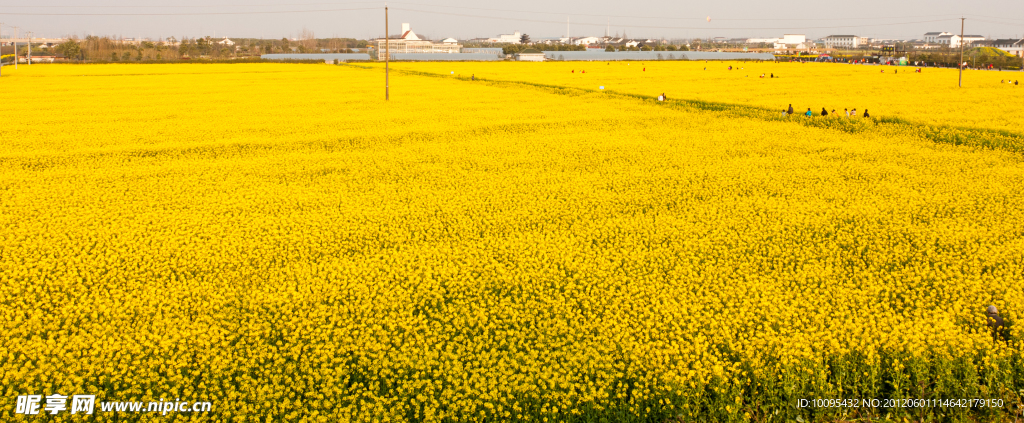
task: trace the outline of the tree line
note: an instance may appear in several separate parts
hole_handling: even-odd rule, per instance
[[[53,52],[59,56],[71,61],[104,62],[173,61],[204,59],[230,59],[258,57],[263,54],[284,53],[344,53],[367,47],[367,41],[350,38],[314,38],[309,33],[297,40],[281,39],[230,38],[230,43],[210,37],[192,38],[183,37],[180,41],[174,37],[159,41],[132,41],[108,37],[90,36],[81,39],[73,37],[53,47]],[[37,48],[33,48],[33,55],[38,54]],[[24,49],[20,49],[19,55],[24,55]]]

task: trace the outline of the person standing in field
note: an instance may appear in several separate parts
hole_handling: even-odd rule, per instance
[[[1003,317],[999,316],[997,308],[993,305],[987,307],[986,313],[987,323],[992,333],[993,341],[1005,340],[1005,334],[1003,333],[1004,325]]]
[[[837,117],[837,114],[835,109],[832,109],[831,114],[833,117]]]
[[[828,114],[827,110],[823,107],[821,111],[821,116],[828,116],[829,112]]]
[[[855,108],[851,110],[851,112],[850,116],[854,118],[858,117],[857,116],[857,111]]]
[[[865,111],[863,115],[864,118],[869,118],[870,116],[867,109],[865,109]]]
[[[845,112],[846,117],[850,117],[850,113],[848,109],[844,109],[844,114]]]
[[[790,104],[787,111],[787,114],[791,115],[795,112],[794,111],[792,104]]]

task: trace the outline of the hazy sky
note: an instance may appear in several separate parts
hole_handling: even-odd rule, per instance
[[[389,0],[391,33],[399,32],[402,22],[410,22],[414,31],[438,39],[446,37],[467,38],[486,37],[518,30],[537,38],[565,36],[567,17],[570,22],[570,36],[604,35],[608,24],[612,35],[625,33],[631,37],[683,38],[700,37],[778,37],[786,33],[805,34],[811,39],[833,34],[852,34],[876,38],[920,38],[926,31],[960,32],[960,15],[967,18],[966,33],[1007,39],[1024,35],[1024,0],[955,1],[951,0],[863,0],[792,2],[741,0],[686,2],[663,0],[569,0],[556,2],[537,0],[502,1],[492,0],[412,0],[408,2]],[[39,36],[56,37],[67,35],[109,35],[129,37],[213,36],[282,38],[297,36],[305,26],[320,38],[333,36],[359,38],[380,37],[384,32],[383,1],[273,0],[38,0],[14,2],[0,0],[0,21],[4,22],[3,35],[10,35],[7,25],[16,25]]]

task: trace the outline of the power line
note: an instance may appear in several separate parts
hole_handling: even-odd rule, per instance
[[[848,18],[738,18],[732,19],[728,18],[714,19],[717,21],[773,21],[777,20],[800,21],[854,20],[885,19],[912,19],[938,17],[949,17],[949,19],[955,19],[955,15],[945,14],[940,15],[926,15],[894,17],[870,17]],[[475,10],[505,12],[522,13],[545,14],[563,16],[567,15],[576,16],[605,17],[609,17],[611,14],[591,14],[571,12],[555,12],[533,11],[502,9],[457,6],[437,5],[399,1],[394,3],[412,5],[450,8]],[[703,21],[706,17],[695,17],[691,18],[658,16],[642,16],[620,15],[612,15],[618,18],[653,19],[676,20],[690,20]]]
[[[915,24],[920,23],[943,22],[949,21],[949,19],[935,20],[909,22],[905,22],[859,25],[839,25],[808,27],[689,27],[667,26],[635,25],[628,25],[620,24],[616,26],[631,28],[660,29],[716,30],[782,30],[815,29],[854,28],[864,27],[887,26]],[[544,20],[476,15],[421,10],[401,8],[395,8],[398,10],[423,13],[465,17],[489,19],[544,23],[561,24],[562,22]],[[574,24],[588,26],[598,26],[602,27],[606,25],[605,23],[587,23],[573,22]]]
[[[57,8],[66,9],[73,8],[128,9],[151,8],[215,8],[254,7],[305,6],[340,5],[356,4],[379,3],[379,1],[355,1],[351,2],[280,3],[270,4],[234,4],[212,5],[92,5],[70,6],[32,5],[20,5],[2,6],[6,8]],[[260,12],[232,12],[162,13],[116,13],[112,14],[104,13],[61,13],[57,14],[43,13],[4,13],[12,15],[70,16],[93,15],[103,16],[110,15],[120,16],[125,15],[182,15],[205,14],[250,14],[273,13],[295,13],[352,10],[359,9],[324,9],[320,10],[300,10]],[[878,20],[893,19],[913,19],[937,17],[948,17],[955,20],[955,15],[943,14],[939,15],[929,15],[877,17],[809,18],[716,18],[715,21],[773,21],[777,20],[798,21]],[[608,17],[610,14],[594,14],[570,12],[552,12],[529,10],[520,10],[441,5],[399,1],[393,3],[422,6],[488,11],[556,15],[561,16],[565,15],[597,17]],[[646,19],[681,20],[704,20],[704,17],[678,17],[654,16],[614,15],[618,18]],[[980,15],[965,15],[984,18],[1001,19],[1005,18]]]
[[[336,5],[354,4],[379,3],[379,1],[355,1],[353,2],[346,2],[292,3],[266,4],[238,4],[216,5],[83,5],[65,6],[43,5],[15,5],[1,6],[5,8],[58,8],[62,9],[77,8],[114,8],[121,9],[144,8],[191,8],[244,7],[269,7],[292,6],[313,6]]]
[[[972,21],[984,22],[987,23],[999,25],[1010,26],[1019,28],[1019,27],[1023,25],[1019,23],[1010,23],[1004,22],[994,21],[983,19],[972,19]]]
[[[272,11],[249,11],[227,12],[205,12],[183,13],[2,13],[6,15],[31,16],[192,16],[215,15],[247,15],[266,14],[299,13],[333,12],[342,11],[371,10],[376,10],[379,8],[340,8],[338,9],[326,9],[294,10]]]

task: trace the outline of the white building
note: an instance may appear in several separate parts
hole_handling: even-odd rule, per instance
[[[522,34],[518,31],[516,31],[512,34],[501,34],[497,37],[488,39],[488,42],[497,43],[502,43],[517,44],[521,43]]]
[[[781,44],[793,45],[804,44],[806,41],[806,36],[803,34],[784,34],[781,40]]]
[[[601,39],[597,37],[584,37],[582,38],[574,39],[572,44],[579,45],[588,45],[600,43]]]
[[[456,43],[443,42],[439,43],[435,43],[428,40],[423,40],[412,31],[409,23],[402,23],[402,34],[399,38],[377,39],[377,46],[378,60],[385,60],[387,52],[393,53],[460,53],[462,46]]]
[[[868,43],[866,38],[853,35],[831,35],[823,39],[826,48],[856,48]]]
[[[961,41],[961,36],[953,34],[938,36],[937,43],[944,46],[948,46],[951,48],[959,48],[962,41],[966,45],[970,45],[976,42],[985,40],[984,36],[976,35],[965,35]]]
[[[806,48],[806,36],[803,34],[785,34],[780,38],[752,38],[740,40],[730,40],[726,42],[735,43],[740,42],[748,44],[771,44],[775,49],[780,50],[790,48],[802,49]],[[716,37],[716,43],[718,40]],[[727,41],[723,39],[722,41]]]
[[[224,37],[224,39],[216,43],[219,44],[229,46],[234,46],[235,44],[234,42],[226,37]]]
[[[413,41],[421,40],[411,29],[411,25],[408,23],[402,23],[402,34],[400,37],[401,39]]]
[[[923,40],[927,43],[936,44],[939,42],[938,39],[939,37],[953,34],[946,32],[929,32],[924,34]]]
[[[453,38],[447,38],[443,40],[442,39],[441,43],[446,44],[457,44],[458,42],[459,41]]]
[[[515,55],[518,61],[530,61],[543,62],[545,59],[544,53],[538,50],[534,49],[527,49]]]

